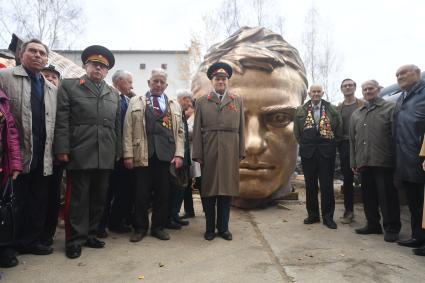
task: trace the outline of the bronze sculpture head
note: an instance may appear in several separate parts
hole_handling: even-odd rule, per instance
[[[211,85],[205,73],[210,65],[218,61],[228,63],[233,68],[233,75],[229,81],[230,91],[242,97],[245,105],[245,132],[246,158],[240,162],[240,195],[233,200],[235,206],[246,208],[263,206],[281,197],[290,190],[290,178],[295,169],[297,154],[297,146],[293,133],[293,118],[296,107],[302,104],[306,95],[307,83],[304,66],[296,49],[287,43],[280,35],[261,27],[251,28],[243,27],[223,42],[214,45],[209,49],[192,82],[192,91],[195,98],[207,94],[211,91]]]

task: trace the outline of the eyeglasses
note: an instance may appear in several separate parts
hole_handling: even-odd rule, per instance
[[[354,87],[354,84],[345,84],[340,87],[344,88],[345,86],[345,88],[350,87]]]

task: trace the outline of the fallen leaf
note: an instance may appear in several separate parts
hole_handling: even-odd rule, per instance
[[[279,203],[278,205],[277,203],[277,208],[281,209],[290,210],[292,210],[283,204],[281,203]]]
[[[159,262],[158,265],[159,267],[163,267],[165,265],[163,263]]]
[[[144,275],[141,275],[139,276],[138,277],[139,280],[144,280]]]

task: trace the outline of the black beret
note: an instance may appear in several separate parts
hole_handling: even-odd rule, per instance
[[[89,61],[95,62],[99,62],[107,66],[109,68],[107,69],[112,69],[115,63],[115,59],[114,56],[110,50],[102,46],[98,45],[94,45],[87,47],[82,53],[81,57],[83,64],[85,64]]]
[[[232,71],[233,73],[231,66],[226,63],[222,62],[216,62],[209,67],[207,71],[207,76],[210,80],[216,75],[223,75],[230,79],[232,75]]]
[[[56,73],[59,78],[61,77],[61,75],[59,71],[55,68],[55,66],[50,64],[50,65],[44,67],[42,71],[47,71],[51,72]]]

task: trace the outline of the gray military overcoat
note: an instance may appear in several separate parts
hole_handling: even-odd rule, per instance
[[[193,132],[193,148],[192,159],[199,159],[203,161],[202,172],[202,185],[201,196],[205,197],[221,195],[226,196],[237,196],[239,193],[239,161],[245,156],[244,133],[244,118],[243,103],[241,97],[227,94],[221,102],[215,93],[200,97],[196,102],[195,118]]]

